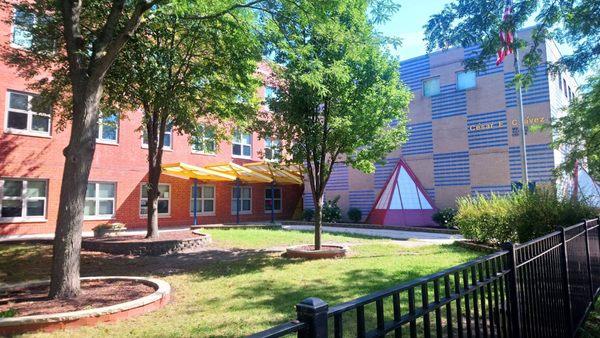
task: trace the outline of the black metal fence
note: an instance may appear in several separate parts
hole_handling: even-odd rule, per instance
[[[308,298],[296,305],[297,319],[250,336],[257,338],[283,337],[296,335],[303,338],[324,337],[453,337],[573,337],[586,318],[600,289],[600,227],[597,217],[522,244],[506,244],[501,251],[437,273],[399,285],[332,307],[318,298]]]

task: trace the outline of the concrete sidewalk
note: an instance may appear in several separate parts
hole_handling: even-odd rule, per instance
[[[323,226],[323,232],[340,233],[345,233],[363,235],[400,240],[409,240],[425,242],[433,244],[450,244],[455,242],[464,240],[464,238],[460,235],[425,232],[394,230],[376,229],[354,228],[341,227]],[[313,226],[291,225],[285,225],[282,229],[289,230],[304,230],[313,231],[314,227]]]

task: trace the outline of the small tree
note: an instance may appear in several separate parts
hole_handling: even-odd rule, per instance
[[[375,161],[380,161],[391,151],[398,147],[405,137],[405,113],[412,94],[399,81],[398,63],[382,50],[383,39],[374,31],[373,23],[381,17],[369,19],[367,14],[369,1],[363,0],[319,2],[320,7],[313,11],[297,11],[296,7],[284,6],[267,25],[268,36],[276,61],[284,66],[274,67],[276,76],[282,84],[268,104],[272,111],[262,116],[256,130],[263,135],[282,140],[282,146],[292,162],[306,166],[309,185],[313,195],[315,210],[315,250],[320,249],[324,191],[335,163],[343,163],[367,173],[373,172]],[[294,17],[297,24],[275,27],[279,15]],[[385,1],[381,6],[389,5],[387,12],[377,5],[377,11],[388,14],[397,8]]]
[[[229,129],[216,127],[232,120],[242,122],[257,112],[257,104],[254,95],[258,81],[254,74],[261,56],[261,50],[257,35],[253,28],[255,20],[250,11],[238,11],[210,20],[192,20],[158,12],[151,22],[141,28],[136,37],[132,39],[113,68],[110,78],[112,91],[110,97],[129,102],[143,113],[143,124],[144,138],[148,146],[148,204],[147,237],[158,238],[158,211],[159,186],[165,133],[167,128],[191,135],[190,143],[200,143],[204,136],[212,136],[215,145]]]

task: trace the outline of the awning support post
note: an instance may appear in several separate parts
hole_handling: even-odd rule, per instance
[[[240,217],[241,197],[241,182],[239,178],[237,179],[236,180],[237,198],[236,205],[236,224],[239,224],[240,222]]]
[[[274,206],[274,194],[275,182],[274,180],[271,184],[271,223],[275,223]]]
[[[197,213],[197,209],[198,181],[197,179],[194,179],[194,189],[193,196],[194,202],[193,211],[194,221],[193,219],[193,224],[196,225],[198,224]]]

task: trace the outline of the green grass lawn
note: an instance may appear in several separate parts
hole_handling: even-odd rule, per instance
[[[116,323],[81,329],[34,335],[41,337],[53,336],[88,337],[112,336],[161,337],[199,336],[206,337],[236,337],[259,331],[293,318],[295,314],[294,305],[306,297],[319,297],[333,305],[473,259],[481,254],[453,245],[415,247],[398,242],[361,236],[324,234],[324,242],[345,243],[350,245],[351,255],[345,259],[312,261],[292,260],[280,257],[281,252],[274,250],[292,244],[308,243],[312,242],[312,233],[295,231],[244,229],[231,230],[207,230],[213,236],[213,243],[207,250],[192,253],[155,257],[128,257],[85,252],[82,256],[82,275],[138,275],[159,277],[169,282],[174,290],[173,301],[163,309],[149,314]],[[0,282],[15,282],[30,279],[47,278],[50,265],[51,250],[49,246],[14,245],[0,247]]]

